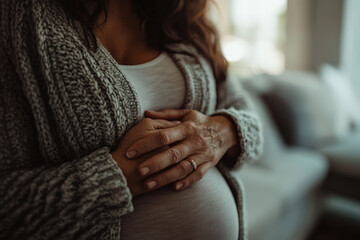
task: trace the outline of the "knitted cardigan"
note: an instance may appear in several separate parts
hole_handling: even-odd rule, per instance
[[[96,52],[88,50],[79,31],[80,27],[79,22],[69,17],[55,1],[45,0],[1,0],[0,5],[0,181],[0,239],[120,239],[120,217],[133,211],[132,199],[125,177],[110,154],[124,134],[144,117],[140,109],[139,98],[134,88],[121,72],[112,56],[100,45]],[[257,115],[252,112],[251,105],[244,91],[235,88],[230,80],[217,98],[214,76],[209,65],[194,48],[180,44],[172,47],[192,54],[171,53],[171,57],[181,71],[186,81],[187,92],[183,108],[194,109],[208,115],[220,114],[229,117],[236,127],[241,151],[232,165],[224,165],[227,161],[225,155],[217,166],[223,174],[232,190],[238,207],[241,226],[239,239],[245,238],[242,202],[242,191],[238,183],[232,179],[229,171],[233,168],[238,168],[245,162],[259,157],[262,151],[262,127]]]

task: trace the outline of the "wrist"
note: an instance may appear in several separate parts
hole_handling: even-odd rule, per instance
[[[125,160],[126,158],[124,154],[118,151],[115,151],[110,153],[111,154],[113,159],[121,170],[126,179],[127,185],[130,191],[132,198],[134,198],[139,195],[140,195],[140,191],[139,189],[135,189],[135,185],[133,182],[135,181],[131,175],[129,175],[128,166],[128,165]]]
[[[217,115],[212,117],[216,120],[219,124],[218,128],[226,144],[226,151],[231,148],[237,145],[238,141],[237,132],[233,122],[231,119],[225,116],[221,115]]]
[[[120,169],[119,163],[119,159],[118,161],[119,157],[118,155],[120,155],[115,151],[110,153],[113,159],[117,164]]]

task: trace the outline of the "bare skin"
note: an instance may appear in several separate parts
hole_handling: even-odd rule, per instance
[[[160,53],[154,49],[150,48],[139,28],[139,21],[135,13],[134,13],[128,0],[110,0],[108,8],[108,17],[106,23],[99,28],[95,28],[94,31],[95,36],[99,39],[102,44],[111,54],[118,63],[124,65],[134,65],[147,62],[157,57]],[[98,22],[100,23],[104,20],[104,15],[100,15]]]
[[[145,118],[134,126],[124,135],[119,144],[116,150],[111,153],[113,158],[117,163],[120,169],[121,169],[127,180],[127,183],[133,196],[134,197],[141,194],[145,193],[149,191],[143,184],[145,177],[140,175],[138,172],[139,165],[144,161],[152,157],[158,153],[163,151],[168,148],[168,146],[164,146],[153,151],[149,152],[136,160],[131,160],[125,156],[127,150],[131,144],[158,131],[163,128],[170,128],[179,125],[179,122],[174,121],[160,120],[154,120],[149,118]]]
[[[129,188],[134,197],[168,184],[173,184],[175,190],[183,190],[202,178],[210,168],[214,167],[228,150],[238,145],[235,128],[231,120],[224,116],[207,116],[197,111],[188,109],[181,110],[169,109],[159,112],[146,112],[147,118],[141,121],[127,132],[112,155],[127,179]],[[110,0],[108,8],[108,18],[105,24],[98,28],[94,29],[94,34],[119,64],[130,65],[145,63],[157,57],[161,53],[149,47],[139,29],[139,22],[128,0]],[[195,170],[190,160],[193,160],[198,167]],[[134,151],[136,155],[130,157],[129,153]],[[103,16],[99,17],[99,22],[103,21]]]
[[[181,190],[185,189],[195,182],[200,180],[208,171],[218,163],[221,158],[231,147],[236,146],[237,138],[234,134],[235,130],[230,120],[223,116],[217,116],[209,117],[197,111],[188,109],[176,110],[178,109],[166,109],[159,112],[146,111],[146,116],[154,119],[181,120],[182,123],[174,127],[153,132],[145,137],[132,144],[127,151],[127,155],[134,153],[131,157],[135,158],[151,151],[176,143],[176,144],[151,157],[140,164],[138,168],[139,173],[143,176],[147,176],[162,171],[164,172],[150,176],[145,182],[146,186],[149,190],[155,189],[173,182],[176,190]],[[193,160],[197,166],[196,171],[191,163]]]

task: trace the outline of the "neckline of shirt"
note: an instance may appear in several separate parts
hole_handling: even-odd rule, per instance
[[[129,65],[124,65],[120,64],[113,58],[111,54],[102,44],[98,38],[96,38],[98,45],[104,50],[114,59],[116,64],[123,69],[135,69],[148,67],[152,66],[156,64],[162,60],[166,57],[166,52],[162,52],[155,58],[147,62],[139,64]]]
[[[166,52],[161,52],[157,57],[147,62],[139,64],[131,65],[126,65],[118,64],[118,66],[122,69],[137,69],[142,68],[151,67],[157,64],[161,61],[166,57]]]

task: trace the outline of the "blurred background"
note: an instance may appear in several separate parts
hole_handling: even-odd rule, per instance
[[[223,53],[230,63],[230,71],[233,79],[249,92],[255,107],[263,123],[265,140],[264,153],[260,160],[233,173],[235,177],[239,177],[244,181],[249,240],[262,239],[307,239],[311,240],[330,239],[360,239],[360,48],[360,0],[215,0],[209,15],[215,22],[220,31]]]

